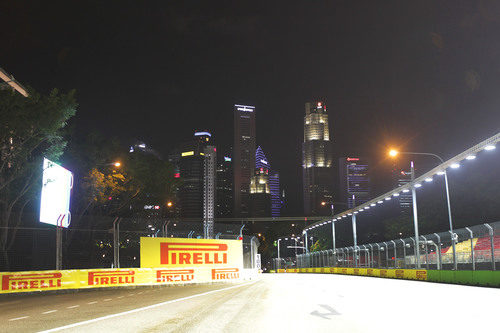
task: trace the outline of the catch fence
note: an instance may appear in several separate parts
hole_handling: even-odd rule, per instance
[[[446,232],[428,234],[420,236],[420,268],[435,270],[464,270],[496,270],[500,265],[500,222],[476,225],[460,229],[456,229],[453,234]],[[414,237],[408,237],[377,243],[373,243],[347,247],[312,252],[296,256],[295,258],[275,258],[273,262],[273,269],[286,268],[333,267],[386,268],[397,268],[406,269],[417,268],[415,249],[416,242]]]
[[[94,216],[86,216],[78,220],[78,227],[71,226],[67,229],[62,229],[62,262],[61,269],[120,268],[135,268],[140,267],[140,237],[203,238],[203,223],[185,222],[173,220],[156,218],[127,218],[117,219],[112,217]],[[11,246],[0,258],[0,271],[15,271],[50,270],[56,268],[56,227],[40,224],[35,227],[3,228],[2,232],[7,232],[9,237],[14,240]],[[259,243],[257,238],[243,235],[243,268],[255,268],[255,260]],[[241,225],[217,223],[214,227],[214,236],[218,239],[239,239]]]

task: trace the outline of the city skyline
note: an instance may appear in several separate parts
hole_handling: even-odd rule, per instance
[[[374,3],[366,0],[356,3],[300,3],[292,1],[288,6],[235,3],[228,6],[203,4],[192,6],[176,3],[151,4],[148,10],[137,4],[122,4],[119,16],[113,4],[102,4],[99,11],[102,19],[88,20],[97,13],[84,4],[27,6],[14,2],[6,4],[7,24],[25,29],[4,29],[0,34],[5,46],[2,53],[2,67],[26,87],[31,86],[45,93],[55,86],[62,91],[77,90],[79,112],[71,122],[78,132],[84,133],[95,130],[130,141],[139,140],[148,143],[164,156],[172,150],[173,144],[189,137],[193,129],[207,128],[217,135],[217,142],[232,142],[230,109],[237,103],[255,105],[258,110],[257,140],[273,158],[273,166],[280,170],[280,181],[284,184],[292,214],[299,214],[302,209],[301,153],[300,149],[304,100],[322,100],[329,106],[331,131],[335,136],[334,156],[364,156],[370,159],[373,173],[390,175],[384,179],[373,178],[373,188],[381,193],[390,179],[391,164],[386,161],[385,152],[388,145],[414,151],[432,150],[445,158],[498,130],[499,78],[491,68],[498,68],[500,46],[494,32],[500,30],[500,21],[486,13],[498,13],[493,3],[474,4],[458,1],[462,5],[448,6],[441,3]]]

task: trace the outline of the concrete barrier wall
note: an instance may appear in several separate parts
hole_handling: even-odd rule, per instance
[[[500,287],[500,271],[460,271],[413,269],[386,269],[364,268],[323,267],[319,268],[304,268],[286,269],[278,269],[276,273],[322,273],[354,275],[390,278],[394,278],[416,280],[469,285]]]
[[[140,286],[169,285],[197,283],[226,282],[237,281],[253,277],[254,272],[242,271],[238,268],[204,268],[195,267],[182,269],[152,268],[106,269],[78,270],[65,270],[10,272],[0,272],[1,285],[0,294],[26,292],[32,292],[54,290],[99,288],[114,287]]]

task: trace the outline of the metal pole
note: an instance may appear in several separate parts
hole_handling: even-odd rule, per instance
[[[388,260],[389,262],[388,255],[388,246],[386,242],[383,242],[383,243],[385,246],[386,262],[386,263],[385,267],[388,268],[389,268]]]
[[[277,245],[278,249],[278,269],[279,269],[281,265],[280,256],[280,240],[282,239],[278,239]]]
[[[473,233],[471,229],[467,227],[464,228],[470,233],[470,238],[471,254],[472,266],[472,270],[475,270],[475,259],[474,246],[473,237]]]
[[[425,252],[426,262],[426,266],[427,270],[429,269],[428,252],[428,246],[426,237],[422,236],[421,236],[424,240],[425,241],[424,244]]]
[[[306,253],[309,253],[308,242],[308,238],[307,231],[305,231],[305,241]]]
[[[440,264],[440,268],[437,269],[442,269],[442,258],[441,251],[442,253],[441,246],[441,241],[440,236],[436,233],[433,234],[436,236],[438,243],[438,259]]]
[[[405,241],[402,238],[398,239],[403,243],[403,268],[406,268],[406,245]]]
[[[410,237],[411,241],[412,240],[414,248],[414,252],[415,262],[416,263],[416,251],[415,249],[416,245],[415,241],[413,237]],[[416,269],[416,264],[415,266]]]
[[[358,267],[357,257],[356,255],[357,241],[356,224],[356,214],[353,213],[352,216],[352,224],[353,234],[354,250],[355,266]]]
[[[295,248],[295,255],[297,258],[297,240],[298,239],[294,238]]]
[[[335,227],[335,223],[332,219],[331,225],[332,223],[332,248],[335,252],[336,244],[336,238]]]
[[[113,253],[114,253],[113,257],[114,261],[113,264],[114,268],[120,268],[119,257],[119,225],[121,218],[116,217],[113,222],[113,249],[114,249]]]
[[[412,196],[413,216],[414,220],[415,240],[416,244],[415,245],[416,266],[417,270],[421,268],[420,263],[420,258],[419,239],[418,220],[417,203],[415,186],[411,187],[412,192]],[[412,160],[410,164],[411,166],[411,181],[413,182],[415,178],[414,162]]]
[[[378,268],[382,267],[381,266],[381,259],[380,246],[378,243],[376,244],[378,248]]]
[[[373,268],[373,248],[372,244],[367,245],[370,247],[370,251],[371,251],[370,256],[371,260],[370,258],[370,267]]]
[[[61,270],[62,268],[62,230],[63,228],[59,226],[57,226],[56,229],[56,270]]]
[[[493,229],[489,224],[485,223],[484,224],[488,229],[490,237],[491,256],[492,270],[495,271],[496,269],[495,262],[495,258],[494,239],[494,234]]]
[[[397,255],[396,244],[394,240],[389,241],[392,242],[394,247],[394,268],[397,268],[397,264],[396,266],[397,260]]]
[[[450,198],[448,181],[447,174],[446,170],[444,170],[445,185],[446,189],[447,204],[449,220],[450,231],[453,235],[454,231],[453,230],[452,215],[451,211]],[[454,270],[457,270],[457,265],[456,248],[454,240],[452,238],[452,245]]]
[[[165,223],[164,221],[163,228],[163,237],[168,237],[168,226],[170,223],[170,221],[166,221]]]

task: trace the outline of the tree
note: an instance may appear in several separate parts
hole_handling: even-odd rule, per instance
[[[324,239],[319,239],[311,246],[310,251],[311,252],[316,252],[328,249],[325,243],[326,243]]]
[[[0,234],[0,250],[3,269],[8,271],[9,267],[7,251],[13,244],[24,210],[28,203],[36,197],[41,187],[42,161],[44,157],[57,161],[62,154],[66,145],[66,141],[64,137],[67,121],[75,115],[77,106],[73,90],[67,94],[61,94],[55,89],[45,96],[30,89],[29,97],[26,98],[14,92],[7,90],[0,91]]]

